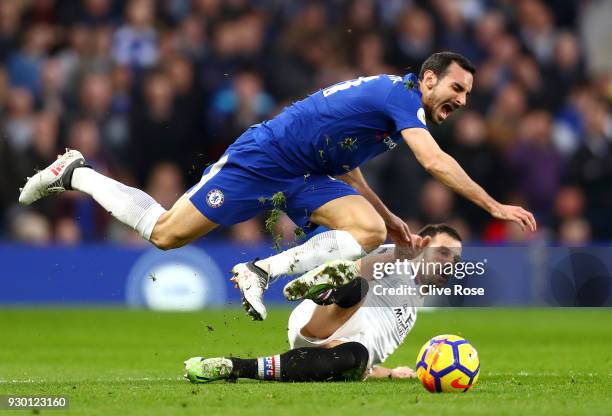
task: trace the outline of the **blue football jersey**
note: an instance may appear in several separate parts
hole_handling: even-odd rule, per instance
[[[259,125],[254,136],[257,142],[277,163],[290,172],[297,175],[312,173],[335,175],[344,174],[383,152],[393,149],[401,139],[401,130],[408,128],[427,128],[417,78],[413,73],[404,77],[389,75],[368,76],[342,82],[321,90],[286,108],[276,117]]]

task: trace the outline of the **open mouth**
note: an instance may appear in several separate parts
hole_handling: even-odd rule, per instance
[[[440,111],[440,115],[443,121],[444,120],[456,109],[456,106],[449,102],[446,102],[441,106]]]

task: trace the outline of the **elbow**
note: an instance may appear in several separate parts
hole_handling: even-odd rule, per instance
[[[432,161],[428,160],[427,161],[423,161],[421,164],[426,171],[431,174],[434,174],[436,167],[435,161],[431,160]]]
[[[439,155],[435,155],[422,159],[421,164],[426,171],[431,174],[434,175],[442,171],[444,165],[442,161],[442,157]]]

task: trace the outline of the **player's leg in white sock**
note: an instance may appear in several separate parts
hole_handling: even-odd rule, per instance
[[[340,230],[332,230],[316,235],[301,245],[282,252],[278,254],[256,262],[256,265],[263,269],[273,278],[286,274],[302,274],[327,261],[339,259],[355,260],[364,256],[366,252],[353,236],[349,232]]]
[[[357,260],[383,243],[386,238],[386,228],[383,220],[371,204],[360,195],[351,194],[334,199],[316,208],[310,216],[310,222],[327,227],[331,230],[313,237],[303,244],[266,259],[236,265],[232,270],[233,280],[241,291],[245,308],[248,314],[258,320],[266,319],[266,311],[263,301],[263,294],[270,280],[284,274],[293,274],[304,273],[327,261],[336,260]]]
[[[323,263],[333,260],[357,260],[384,242],[386,238],[386,228],[383,220],[368,201],[360,195],[348,195],[331,201],[315,210],[310,218],[312,222],[322,225],[333,230],[324,232],[313,237],[303,244],[263,260],[255,263],[265,271],[273,278],[285,274],[299,274],[304,273]]]
[[[170,249],[180,247],[208,233],[219,225],[206,218],[193,204],[185,193],[173,206],[170,210],[166,210],[150,196],[141,190],[124,185],[89,168],[76,168],[73,173],[71,187],[92,196],[96,201],[112,215],[120,221],[138,231],[142,237],[161,249]]]
[[[136,230],[144,239],[149,240],[155,225],[160,217],[166,210],[150,196],[141,190],[127,186],[115,180],[105,176],[88,167],[81,167],[74,170],[71,183],[72,188],[90,195],[107,211],[118,220]]]

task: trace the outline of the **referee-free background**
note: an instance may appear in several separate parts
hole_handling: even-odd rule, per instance
[[[336,0],[324,1],[228,0],[13,0],[0,2],[0,385],[0,394],[68,394],[73,414],[197,413],[302,413],[329,410],[332,402],[338,412],[460,411],[473,413],[603,413],[610,408],[610,284],[612,228],[612,49],[612,2],[604,0],[565,1],[523,0]],[[230,228],[221,229],[190,247],[163,253],[142,242],[134,232],[118,224],[88,197],[69,192],[23,208],[17,204],[18,189],[33,171],[47,166],[66,147],[79,149],[96,169],[125,183],[144,189],[168,209],[246,127],[276,115],[283,107],[315,90],[356,76],[417,72],[423,59],[441,49],[462,53],[478,65],[474,87],[466,108],[430,131],[439,143],[496,199],[533,210],[540,226],[537,234],[523,233],[511,224],[499,223],[431,178],[403,145],[362,167],[371,185],[393,212],[407,221],[413,231],[428,223],[445,221],[458,228],[466,243],[465,257],[478,261],[487,259],[487,274],[480,280],[465,279],[460,283],[487,287],[487,297],[442,299],[436,311],[422,313],[403,347],[391,359],[391,365],[411,364],[422,342],[439,333],[458,333],[471,340],[482,355],[481,384],[464,396],[430,396],[415,382],[283,386],[252,383],[193,387],[180,381],[182,360],[192,355],[254,355],[283,351],[289,306],[281,297],[282,282],[272,286],[265,299],[274,306],[268,322],[251,324],[239,309],[239,297],[226,279],[233,264],[274,253],[274,238],[284,247],[296,244],[293,224],[282,216],[271,235],[263,230],[267,213]]]

